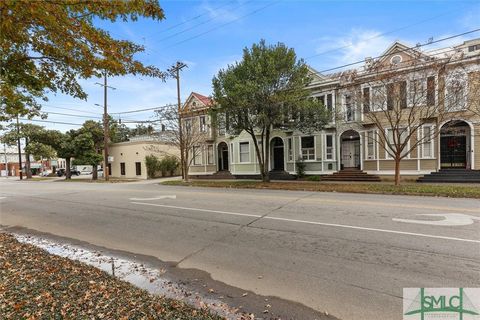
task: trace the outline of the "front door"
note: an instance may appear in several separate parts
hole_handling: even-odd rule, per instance
[[[467,168],[467,141],[466,136],[445,136],[440,139],[441,147],[441,168]]]
[[[229,170],[228,151],[228,149],[223,149],[222,152],[222,157],[221,166],[222,164],[221,170]]]
[[[358,140],[354,140],[352,141],[344,141],[342,142],[341,153],[342,164],[344,168],[348,168],[357,167],[359,166],[359,142]]]
[[[282,171],[284,170],[284,149],[283,145],[281,146],[275,146],[273,149],[273,170],[277,170]]]

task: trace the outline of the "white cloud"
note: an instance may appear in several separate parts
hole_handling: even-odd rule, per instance
[[[212,5],[211,3],[205,1],[200,7],[201,12],[207,12],[210,19],[213,19],[218,22],[226,22],[234,20],[239,18],[242,11],[241,6],[244,4],[240,2],[232,3],[232,5],[222,3],[220,6],[218,2],[216,2]]]
[[[383,53],[395,40],[395,39],[382,35],[381,31],[354,28],[350,32],[350,33],[342,37],[332,37],[332,36],[320,38],[315,42],[319,43],[316,50],[319,58],[323,56],[328,58],[326,59],[330,61],[330,65],[338,66],[363,60],[367,57],[374,57]]]

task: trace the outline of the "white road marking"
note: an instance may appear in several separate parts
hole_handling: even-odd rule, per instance
[[[231,215],[241,216],[252,217],[261,217],[261,215],[238,213],[231,212],[221,211],[206,209],[183,207],[167,205],[153,204],[149,203],[131,202],[131,203],[135,204],[151,206],[163,207],[170,208],[186,210],[195,211],[205,212],[216,213]]]
[[[421,216],[425,216],[444,217],[444,219],[440,220],[420,220],[410,219],[394,218],[391,220],[399,222],[421,224],[443,226],[461,226],[473,224],[475,220],[480,220],[480,217],[470,215],[454,213],[448,214],[416,214]]]
[[[195,211],[215,213],[225,214],[230,215],[252,217],[273,220],[308,224],[342,228],[361,230],[397,234],[431,238],[449,240],[467,242],[476,243],[480,244],[480,240],[451,237],[427,234],[408,232],[394,230],[373,228],[340,224],[327,223],[321,222],[293,219],[277,217],[267,216],[262,217],[261,215],[250,214],[204,209],[166,205],[148,203],[134,202],[130,202],[134,204],[177,209]]]
[[[149,198],[131,198],[128,200],[135,201],[150,201],[154,200],[169,199],[176,199],[176,195],[163,195],[165,196],[161,196]]]

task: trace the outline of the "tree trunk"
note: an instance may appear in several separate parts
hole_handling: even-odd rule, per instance
[[[64,158],[66,159],[65,164],[66,162],[65,175],[65,179],[67,180],[71,179],[71,175],[70,166],[71,158],[69,157]]]
[[[188,172],[189,174],[188,160],[186,160],[184,166],[183,165],[184,182],[188,182],[189,181]]]
[[[265,154],[262,168],[263,172],[262,177],[263,182],[270,182],[269,170],[270,156],[270,140],[269,142],[270,136],[270,130],[268,129],[266,130],[265,139]]]
[[[98,167],[97,165],[93,165],[92,172],[92,180],[98,180]]]
[[[395,158],[395,185],[400,185],[400,163],[401,159],[399,155],[396,155]]]
[[[27,179],[31,179],[32,178],[31,165],[30,158],[30,154],[26,152],[25,153],[25,165],[26,177]],[[25,149],[27,149],[28,143],[28,138],[25,138]]]

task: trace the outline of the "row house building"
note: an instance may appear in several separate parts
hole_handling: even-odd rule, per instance
[[[478,174],[480,167],[480,39],[474,39],[452,47],[426,51],[397,42],[393,43],[383,54],[376,58],[367,58],[360,68],[327,75],[311,70],[313,80],[309,86],[312,97],[319,99],[332,115],[332,121],[320,131],[309,134],[278,129],[273,130],[270,144],[271,152],[270,167],[272,171],[295,175],[300,161],[307,175],[320,175],[327,180],[340,172],[355,169],[360,172],[378,176],[390,176],[394,174],[395,163],[391,145],[397,142],[394,136],[395,130],[405,130],[400,135],[400,139],[407,138],[400,163],[401,175],[422,176],[439,171],[452,173],[451,169],[455,169],[453,177]],[[193,92],[186,101],[183,108],[189,111],[183,120],[193,122],[205,136],[204,143],[198,145],[192,155],[190,176],[199,177],[217,176],[256,177],[260,174],[253,143],[246,132],[234,136],[224,128],[216,128],[210,111],[215,104],[210,98]],[[396,110],[394,104],[399,105],[399,120],[387,118]]]

